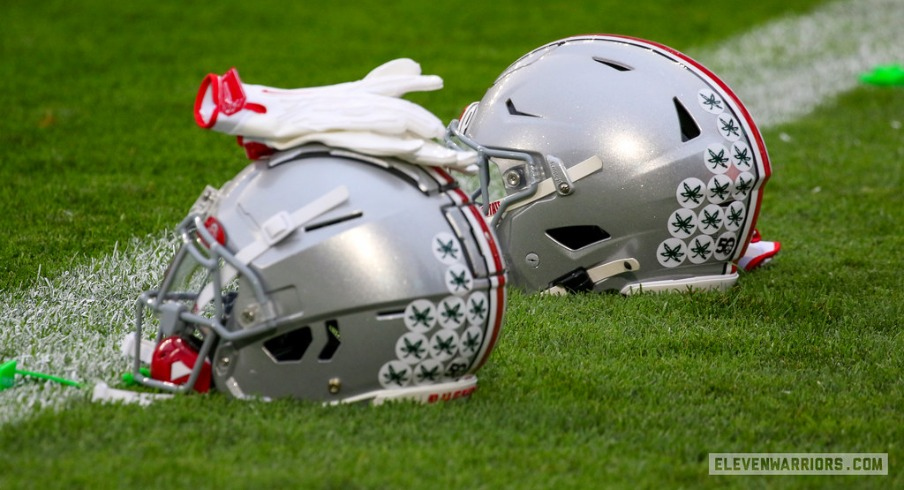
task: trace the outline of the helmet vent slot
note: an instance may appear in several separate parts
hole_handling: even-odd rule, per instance
[[[304,227],[304,231],[312,231],[318,229],[323,228],[362,217],[364,213],[361,211],[356,211],[349,214],[325,221],[320,222],[309,225]]]
[[[599,63],[614,69],[618,71],[624,72],[633,70],[633,68],[623,64],[610,60],[598,57],[593,57],[593,60]]]
[[[676,110],[679,122],[681,133],[681,138],[682,142],[687,142],[697,137],[701,134],[701,130],[691,115],[676,96],[673,100]]]
[[[403,318],[405,310],[402,309],[398,310],[378,312],[375,318],[379,321],[396,320]]]
[[[508,111],[511,115],[530,117],[539,117],[539,116],[532,114],[519,111],[515,106],[513,101],[511,99],[507,99],[506,104]]]
[[[546,235],[561,245],[571,250],[578,250],[587,246],[609,239],[610,235],[604,230],[598,226],[594,225],[578,225],[555,228],[546,230]]]
[[[327,343],[321,351],[318,357],[319,361],[327,361],[331,360],[341,344],[340,339],[340,334],[338,322],[335,320],[330,320],[326,322],[325,326],[327,338]]]
[[[306,351],[312,342],[312,335],[310,327],[306,326],[272,338],[263,343],[264,349],[276,362],[291,362],[300,361],[303,357]]]

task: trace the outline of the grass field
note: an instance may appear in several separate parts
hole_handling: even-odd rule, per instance
[[[762,128],[774,167],[758,226],[766,238],[782,241],[784,250],[774,265],[743,277],[732,292],[688,295],[529,297],[513,291],[499,347],[479,374],[480,390],[467,402],[436,406],[330,407],[287,401],[264,403],[234,401],[220,395],[183,397],[145,407],[91,404],[90,384],[114,381],[129,365],[116,353],[119,340],[131,327],[131,305],[141,290],[154,286],[170,253],[168,235],[206,184],[221,185],[246,164],[233,139],[196,128],[190,111],[202,76],[237,66],[246,82],[280,86],[320,85],[355,79],[386,60],[406,55],[446,80],[444,91],[411,96],[447,122],[480,96],[502,68],[529,49],[559,37],[588,32],[612,32],[654,39],[719,66],[719,48],[744,49],[736,40],[764,26],[830,7],[825,1],[695,2],[555,2],[528,8],[509,0],[476,4],[400,2],[199,3],[26,2],[6,1],[0,25],[0,88],[6,109],[0,125],[0,362],[17,358],[23,368],[66,375],[90,385],[81,390],[31,382],[0,392],[0,488],[509,488],[904,488],[904,282],[900,277],[904,239],[904,89],[852,84],[805,115],[775,116],[768,99],[815,93],[827,79],[804,61],[780,72],[783,80],[807,82],[760,96],[752,73],[724,74],[753,111],[771,123]],[[708,476],[709,452],[888,452],[889,476]],[[862,34],[898,36],[904,13],[899,1],[867,0],[879,12],[874,33],[844,32],[851,44]],[[805,46],[767,52],[778,66]],[[820,53],[830,59],[846,42]]]

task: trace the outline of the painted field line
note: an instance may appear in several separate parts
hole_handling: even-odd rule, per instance
[[[689,54],[722,78],[744,102],[761,128],[773,126],[792,121],[809,113],[819,105],[830,102],[838,95],[854,88],[858,83],[858,75],[876,65],[904,62],[904,0],[851,0],[828,4],[808,15],[779,19],[715,46],[688,50]],[[736,20],[724,19],[728,23]]]
[[[89,399],[95,382],[102,381],[111,384],[130,367],[118,351],[123,335],[130,331],[134,322],[135,303],[140,291],[158,286],[167,262],[175,254],[174,237],[168,236],[157,238],[133,239],[122,251],[115,245],[113,254],[81,264],[53,279],[39,278],[31,289],[0,292],[0,360],[17,359],[19,369],[47,373],[75,380],[87,386],[77,389],[54,383],[36,383],[17,376],[20,384],[0,392],[0,425],[22,419],[42,408],[60,409],[68,402]]]
[[[53,279],[41,278],[31,289],[0,292],[0,360],[18,359],[20,368],[63,376],[86,383],[89,387],[81,390],[45,383],[25,383],[0,393],[0,426],[26,418],[40,408],[61,409],[69,403],[90,399],[91,385],[101,380],[112,384],[130,365],[119,353],[118,342],[132,327],[135,300],[141,291],[156,286],[174,251],[172,236],[135,239],[110,255],[81,264]],[[779,19],[712,47],[685,50],[727,81],[747,105],[762,128],[793,120],[856,85],[858,73],[880,63],[899,62],[904,48],[904,3],[899,0],[853,0],[824,6],[808,15]]]

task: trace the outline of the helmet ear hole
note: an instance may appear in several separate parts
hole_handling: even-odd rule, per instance
[[[300,361],[313,340],[310,326],[306,326],[272,338],[263,343],[264,349],[276,362],[287,362]]]
[[[545,230],[547,235],[559,244],[573,251],[577,250],[608,239],[612,236],[597,225],[576,225]]]

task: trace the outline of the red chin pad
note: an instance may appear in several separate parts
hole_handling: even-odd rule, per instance
[[[158,344],[154,351],[151,363],[151,378],[160,381],[170,382],[179,385],[187,383],[191,372],[197,360],[199,354],[184,338],[173,336],[164,339]],[[204,360],[199,376],[195,383],[193,389],[201,394],[209,391],[211,380],[211,368],[209,360]]]

